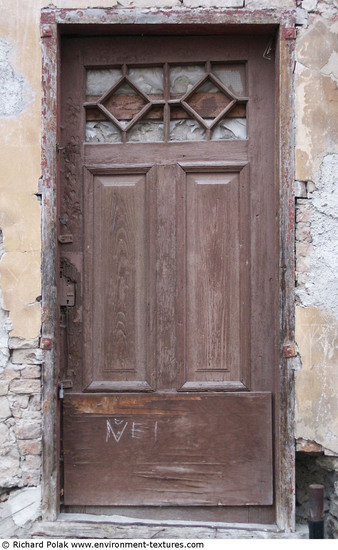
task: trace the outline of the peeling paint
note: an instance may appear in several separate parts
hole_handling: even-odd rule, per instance
[[[323,157],[328,153],[338,152],[338,127],[336,123],[338,104],[338,63],[336,63],[338,46],[338,24],[329,21],[317,20],[309,29],[301,30],[297,44],[296,55],[297,59],[296,76],[296,180],[317,180]]]
[[[307,275],[304,285],[297,290],[297,295],[301,304],[308,307],[316,306],[329,312],[338,319],[338,283],[337,279],[338,267],[338,251],[337,246],[338,224],[338,154],[326,155],[322,163],[320,177],[315,190],[313,193],[311,223],[311,229],[312,245],[307,245],[310,253],[307,257],[308,263]]]
[[[25,80],[21,75],[16,73],[9,60],[9,54],[13,46],[7,41],[0,39],[0,117],[10,117],[19,114],[25,110],[32,97],[32,95]]]
[[[0,374],[2,373],[7,363],[9,356],[9,344],[8,346],[9,338],[9,332],[12,327],[11,326],[8,315],[8,312],[4,310],[3,305],[2,291],[0,285]],[[3,238],[3,234],[0,228],[0,262],[4,253]],[[1,276],[0,278],[0,284],[1,282]]]

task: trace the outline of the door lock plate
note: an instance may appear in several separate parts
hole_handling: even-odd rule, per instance
[[[71,281],[72,280],[65,276],[61,276],[60,293],[60,306],[72,307],[75,306],[75,282]]]

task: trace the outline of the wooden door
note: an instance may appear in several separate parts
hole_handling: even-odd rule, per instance
[[[274,181],[274,64],[263,57],[267,36],[186,36],[127,36],[63,39],[62,56],[60,186],[60,305],[61,381],[65,389],[63,408],[64,495],[66,505],[184,506],[267,511],[264,518],[273,518],[273,404],[277,322],[277,199]]]

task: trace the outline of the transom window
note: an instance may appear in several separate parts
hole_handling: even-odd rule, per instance
[[[86,77],[86,100],[84,104],[86,111],[86,142],[95,143],[156,142],[218,140],[243,140],[247,138],[246,114],[247,97],[246,68],[245,63],[215,63],[208,61],[203,63],[189,64],[165,64],[161,66],[140,66],[124,65],[107,68],[87,68]]]

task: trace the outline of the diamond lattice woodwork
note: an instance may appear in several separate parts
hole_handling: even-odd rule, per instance
[[[247,102],[245,64],[241,63],[221,65],[208,61],[202,64],[172,65],[167,63],[160,67],[130,67],[125,64],[119,68],[87,69],[86,96],[86,142],[98,143],[153,142],[246,139],[246,106]]]

